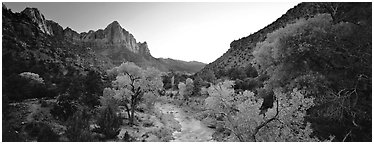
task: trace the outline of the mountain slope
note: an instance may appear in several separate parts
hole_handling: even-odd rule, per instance
[[[194,72],[196,72],[202,69],[206,64],[200,62],[194,61],[189,61],[189,62],[178,60],[167,58],[168,59],[158,58],[158,60],[162,63],[163,63],[169,67],[169,70],[174,71]]]
[[[346,21],[354,23],[359,23],[361,19],[362,19],[372,15],[365,10],[368,6],[372,7],[366,3],[301,3],[296,6],[288,11],[275,21],[262,29],[250,35],[234,41],[230,44],[230,49],[226,52],[220,57],[213,62],[207,65],[200,71],[197,73],[205,73],[211,70],[217,75],[220,70],[227,70],[231,68],[236,68],[245,67],[251,64],[253,57],[252,53],[257,43],[264,41],[266,38],[267,34],[272,32],[293,22],[297,19],[302,18],[308,18],[312,17],[317,14],[322,13],[331,13],[335,22]]]
[[[372,141],[372,119],[371,115],[372,99],[371,79],[372,71],[372,55],[372,3],[301,3],[290,10],[276,21],[255,33],[248,36],[232,42],[228,51],[222,56],[196,74],[205,74],[212,70],[219,78],[227,75],[222,74],[221,70],[226,68],[226,73],[232,74],[232,69],[243,72],[240,68],[253,64],[258,72],[258,76],[251,77],[249,76],[236,79],[236,85],[238,89],[249,89],[264,100],[260,109],[265,110],[269,108],[274,108],[273,102],[279,100],[278,92],[289,94],[300,90],[302,95],[313,98],[314,106],[307,111],[308,116],[306,121],[311,123],[314,135],[322,139],[328,139],[333,135],[335,141]],[[235,72],[230,78],[236,75]]]

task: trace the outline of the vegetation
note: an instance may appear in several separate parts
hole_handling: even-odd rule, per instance
[[[367,33],[367,27],[360,26],[347,22],[333,23],[332,17],[328,14],[322,14],[309,19],[301,19],[269,34],[264,42],[258,44],[254,53],[254,62],[259,73],[268,75],[269,79],[264,82],[264,89],[267,90],[281,88],[285,91],[290,91],[295,88],[302,90],[304,95],[308,97],[312,97],[316,99],[316,107],[309,110],[310,115],[309,120],[315,124],[316,129],[325,133],[334,134],[333,130],[346,131],[346,136],[341,135],[337,138],[344,141],[348,136],[353,139],[366,139],[371,137],[365,134],[353,135],[350,133],[355,129],[362,129],[358,127],[367,127],[372,118],[365,115],[372,112],[366,108],[371,107],[371,90],[366,87],[371,85],[371,34]]]
[[[129,122],[130,125],[134,125],[135,115],[135,111],[141,101],[144,101],[143,98],[144,95],[151,95],[158,96],[158,90],[162,89],[163,84],[161,80],[161,75],[159,71],[153,68],[149,68],[145,70],[137,66],[134,63],[129,62],[121,64],[119,67],[116,67],[109,71],[109,74],[116,75],[116,79],[113,83],[113,89],[106,89],[115,92],[114,98],[119,101],[119,105],[125,107],[128,114]]]
[[[154,68],[142,67],[130,62],[124,62],[115,67],[111,62],[95,54],[83,44],[76,44],[60,35],[54,36],[46,35],[37,28],[37,24],[23,13],[14,13],[3,7],[3,120],[3,141],[73,141],[77,142],[100,141],[149,141],[166,142],[178,139],[177,135],[196,133],[209,136],[208,140],[221,141],[256,142],[281,141],[299,142],[322,141],[372,141],[371,57],[372,37],[371,30],[371,3],[301,3],[272,24],[252,35],[232,43],[231,48],[223,57],[218,59],[222,67],[208,66],[194,75],[177,72],[162,73]]]
[[[215,115],[220,115],[223,117],[224,129],[228,129],[232,134],[226,139],[230,141],[233,140],[237,140],[242,142],[247,141],[318,141],[318,139],[312,138],[311,135],[312,131],[310,127],[310,123],[304,124],[304,119],[307,109],[314,105],[313,99],[304,97],[300,92],[295,89],[292,93],[287,94],[277,91],[276,98],[273,108],[268,110],[264,115],[260,115],[260,109],[262,102],[262,100],[255,97],[253,92],[247,91],[237,94],[235,94],[232,81],[226,81],[208,88],[209,96],[206,100],[206,109]]]

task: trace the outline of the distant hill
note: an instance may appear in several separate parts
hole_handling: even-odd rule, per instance
[[[196,72],[202,69],[206,64],[201,62],[193,61],[189,61],[189,62],[178,60],[167,58],[166,59],[162,58],[158,58],[159,61],[169,67],[169,70],[174,71],[189,72]]]

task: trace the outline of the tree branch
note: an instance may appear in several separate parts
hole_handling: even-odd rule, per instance
[[[277,119],[276,117],[278,116],[279,112],[279,101],[277,98],[276,103],[277,101],[276,115],[273,117],[267,120],[263,123],[255,128],[255,130],[253,134],[252,133],[252,138],[256,143],[256,135],[262,127],[266,126],[268,123],[272,122],[272,121]]]
[[[350,130],[345,136],[343,140],[341,141],[345,142],[346,138],[351,134],[352,130]]]

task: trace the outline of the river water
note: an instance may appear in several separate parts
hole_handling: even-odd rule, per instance
[[[155,106],[160,109],[163,113],[170,113],[174,115],[175,120],[176,120],[180,123],[181,127],[181,132],[176,131],[172,134],[175,140],[172,140],[172,142],[209,142],[213,141],[212,139],[212,135],[214,132],[214,130],[206,126],[200,121],[194,118],[187,115],[182,109],[177,107],[177,106],[168,103],[164,104],[157,103]]]

